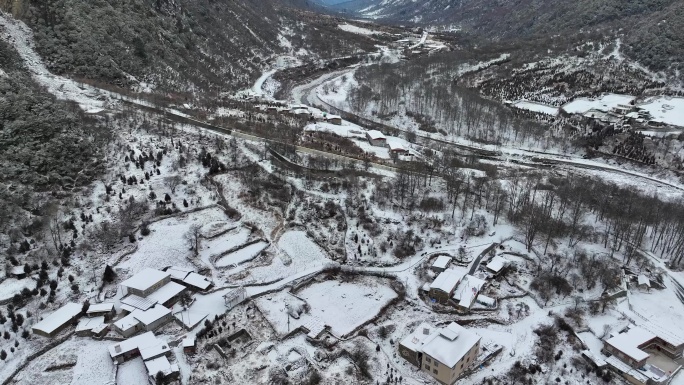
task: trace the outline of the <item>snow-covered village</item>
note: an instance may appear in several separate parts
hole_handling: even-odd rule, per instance
[[[564,39],[488,41],[488,18],[463,5],[485,27],[475,28],[447,8],[433,10],[427,1],[419,15],[414,1],[383,2],[372,0],[298,2],[129,1],[121,3],[48,0],[44,7],[28,2],[0,3],[0,254],[6,261],[0,280],[0,378],[2,385],[318,384],[647,385],[684,384],[684,176],[684,101],[678,69],[659,67],[635,51],[632,32],[621,29],[578,33]]]

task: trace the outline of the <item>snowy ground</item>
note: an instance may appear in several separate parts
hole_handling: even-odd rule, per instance
[[[555,116],[558,114],[559,108],[548,105],[534,102],[524,101],[519,101],[512,104],[514,107],[544,114]]]
[[[204,210],[156,222],[150,225],[151,233],[141,242],[136,252],[125,259],[118,267],[134,273],[148,267],[159,269],[168,266],[177,266],[191,268],[195,267],[190,258],[193,254],[185,238],[188,232],[193,224],[199,225],[228,219],[220,208],[211,208]]]
[[[650,113],[652,117],[652,120],[676,126],[684,127],[684,98],[666,97],[654,97],[646,99],[643,103],[637,105]]]
[[[591,109],[595,109],[607,112],[619,105],[627,105],[636,98],[628,95],[610,94],[606,94],[594,99],[582,98],[576,99],[562,106],[563,110],[569,113],[576,113],[583,114]]]

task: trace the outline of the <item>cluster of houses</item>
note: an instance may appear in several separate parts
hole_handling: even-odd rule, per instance
[[[457,323],[453,322],[440,329],[424,322],[399,343],[399,352],[402,357],[434,378],[441,384],[453,384],[475,363],[479,354],[481,337],[473,331],[466,329]]]
[[[280,103],[276,103],[266,107],[266,112],[273,115],[281,114],[286,115],[290,115],[317,122],[324,122],[336,125],[342,125],[342,118],[337,115],[329,114],[312,109],[305,105],[301,104],[287,105]]]
[[[77,324],[75,332],[78,336],[105,337],[121,341],[109,347],[110,356],[115,362],[120,363],[138,357],[142,358],[151,378],[155,378],[159,372],[172,377],[178,375],[178,367],[169,361],[170,349],[167,343],[157,338],[153,332],[175,319],[183,326],[188,327],[179,315],[184,312],[180,309],[175,315],[172,310],[175,305],[188,291],[201,292],[209,289],[214,285],[208,278],[189,269],[172,266],[164,271],[146,268],[119,284],[123,296],[116,307],[115,302],[99,303],[86,306],[73,303],[68,303],[31,327],[34,334],[52,338],[71,326]],[[183,341],[184,352],[194,352],[194,339],[189,338]],[[205,319],[205,315],[196,319],[200,320]],[[121,311],[117,315],[117,308]]]
[[[464,266],[452,266],[452,258],[442,254],[432,263],[431,268],[438,276],[430,283],[426,283],[423,287],[423,291],[427,292],[427,297],[434,303],[453,306],[460,311],[468,312],[476,303],[487,308],[496,308],[497,300],[481,293],[487,282],[487,278],[501,273],[511,262],[500,256],[495,256],[486,264],[486,272],[480,272],[472,275]]]
[[[591,109],[582,114],[582,117],[587,120],[593,120],[601,123],[618,127],[628,126],[642,126],[646,125],[654,127],[664,126],[665,124],[661,122],[653,120],[650,112],[636,105],[628,104],[620,104],[607,111],[596,109]]]
[[[366,132],[366,138],[372,146],[380,147],[384,147],[389,149],[390,153],[400,155],[410,155],[409,150],[399,141],[394,140],[390,140],[381,132],[377,130],[370,130]]]
[[[587,349],[581,353],[595,365],[600,368],[608,367],[620,374],[631,383],[637,385],[658,385],[670,383],[674,376],[682,369],[681,361],[684,350],[684,340],[667,332],[656,333],[643,327],[631,326],[609,336],[603,343],[602,354],[595,354]]]

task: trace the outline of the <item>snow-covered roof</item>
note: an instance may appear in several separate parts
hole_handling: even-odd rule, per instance
[[[459,302],[459,306],[463,307],[470,308],[484,285],[486,281],[471,275],[466,275],[461,282],[458,287],[453,296],[453,299]]]
[[[166,376],[179,371],[178,366],[174,364],[170,364],[166,356],[162,356],[157,358],[149,360],[144,362],[148,372],[149,376],[154,377],[160,372],[161,372]]]
[[[635,369],[634,369],[619,359],[615,356],[610,356],[605,359],[605,362],[619,371],[632,377],[638,381],[645,384],[648,382],[648,377]]]
[[[211,286],[212,283],[207,277],[191,271],[183,281],[183,282],[194,287],[196,287],[202,290],[205,290]]]
[[[498,255],[492,258],[490,262],[486,265],[486,268],[496,273],[500,272],[509,262],[508,260]]]
[[[117,328],[123,331],[129,330],[133,328],[139,324],[140,322],[135,316],[136,311],[137,312],[141,310],[136,309],[135,311],[123,318],[115,322],[114,325]]]
[[[23,266],[16,266],[11,269],[11,274],[15,275],[19,275],[26,274]]]
[[[438,257],[432,265],[432,267],[437,268],[446,269],[446,268],[449,264],[451,262],[452,258],[448,256],[443,255]]]
[[[381,132],[377,130],[370,130],[366,132],[367,136],[373,140],[386,140],[386,139],[385,135]]]
[[[638,285],[645,285],[649,287],[650,287],[650,281],[644,274],[640,274],[639,276],[638,274]]]
[[[140,347],[140,354],[143,360],[146,360],[162,356],[168,353],[170,349],[167,343],[156,338],[156,343],[150,345],[145,347]]]
[[[436,279],[432,283],[430,286],[430,289],[434,289],[444,291],[442,292],[450,293],[464,276],[466,272],[464,271],[453,269],[447,269],[438,275]]]
[[[146,268],[141,271],[133,276],[122,282],[121,285],[130,288],[143,291],[148,289],[159,282],[171,275],[167,272],[163,272],[155,269],[150,268]]]
[[[323,321],[317,317],[311,316],[302,326],[309,331],[307,335],[311,338],[315,338],[323,332],[325,328],[325,325]]]
[[[195,338],[193,337],[185,337],[187,338],[183,339],[182,344],[183,347],[194,347],[195,345]]]
[[[121,304],[127,305],[136,309],[145,310],[152,308],[157,302],[157,301],[150,298],[143,298],[139,296],[131,294],[133,295],[129,295],[121,300]]]
[[[92,332],[97,334],[109,328],[110,325],[106,323],[102,323],[98,325],[97,325],[91,329]]]
[[[193,270],[192,269],[175,266],[171,266],[165,271],[171,275],[171,278],[182,281],[189,273],[193,272]]]
[[[142,334],[109,346],[108,349],[112,358],[128,353],[137,349],[142,349],[157,345],[161,342],[157,339],[153,332],[147,332]]]
[[[389,147],[390,151],[398,151],[403,152],[408,151],[406,147],[403,143],[402,141],[397,138],[387,138],[387,146]]]
[[[466,329],[452,321],[447,327],[437,330],[425,340],[422,349],[423,353],[428,355],[451,369],[480,341],[481,337],[475,333]]]
[[[68,303],[57,310],[32,327],[32,329],[41,331],[47,334],[52,334],[53,332],[72,320],[82,311],[82,305],[74,303]]]
[[[423,322],[410,334],[401,341],[400,344],[413,351],[420,351],[422,347],[423,342],[437,329],[428,323]]]
[[[82,318],[76,328],[76,332],[91,330],[92,330],[96,327],[101,325],[105,322],[104,317],[105,316],[101,316],[97,317],[87,318]]]
[[[145,311],[137,310],[131,314],[138,320],[145,325],[149,325],[166,316],[171,313],[171,310],[163,306],[159,305],[155,305],[154,307]]]
[[[496,304],[496,300],[493,298],[481,294],[477,296],[476,301],[482,304],[487,306],[494,307]]]
[[[165,285],[148,296],[147,299],[154,301],[158,303],[165,303],[185,290],[185,286],[179,284],[175,282],[170,282]]]
[[[86,313],[88,314],[92,314],[112,311],[114,308],[114,303],[100,303],[98,304],[91,304],[88,309]]]
[[[649,357],[649,354],[639,348],[639,346],[657,337],[656,335],[640,327],[634,327],[625,332],[617,335],[605,341],[608,344],[636,361],[640,361]]]
[[[606,364],[605,360],[601,357],[600,356],[595,354],[589,350],[585,350],[581,352],[583,354],[593,362],[600,368],[604,367]]]

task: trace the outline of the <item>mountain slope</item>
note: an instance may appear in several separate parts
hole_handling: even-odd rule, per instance
[[[342,55],[359,50],[373,49],[373,45],[354,35],[346,36],[330,18],[314,16],[305,10],[291,5],[306,6],[306,1],[248,0],[224,1],[202,0],[26,0],[18,1],[0,0],[1,7],[27,23],[34,31],[37,48],[52,72],[129,87],[150,84],[168,91],[200,90],[219,87],[228,90],[247,85],[260,74],[267,60],[278,55],[289,54],[322,57]]]
[[[338,10],[346,10],[360,16],[421,25],[451,25],[483,37],[510,40],[542,35],[575,34],[597,29],[603,30],[604,34],[624,35],[625,52],[654,70],[678,69],[684,55],[684,36],[677,32],[684,30],[684,3],[674,0],[581,0],[569,2],[546,0],[431,0],[417,2],[410,0],[354,0],[337,6]]]

